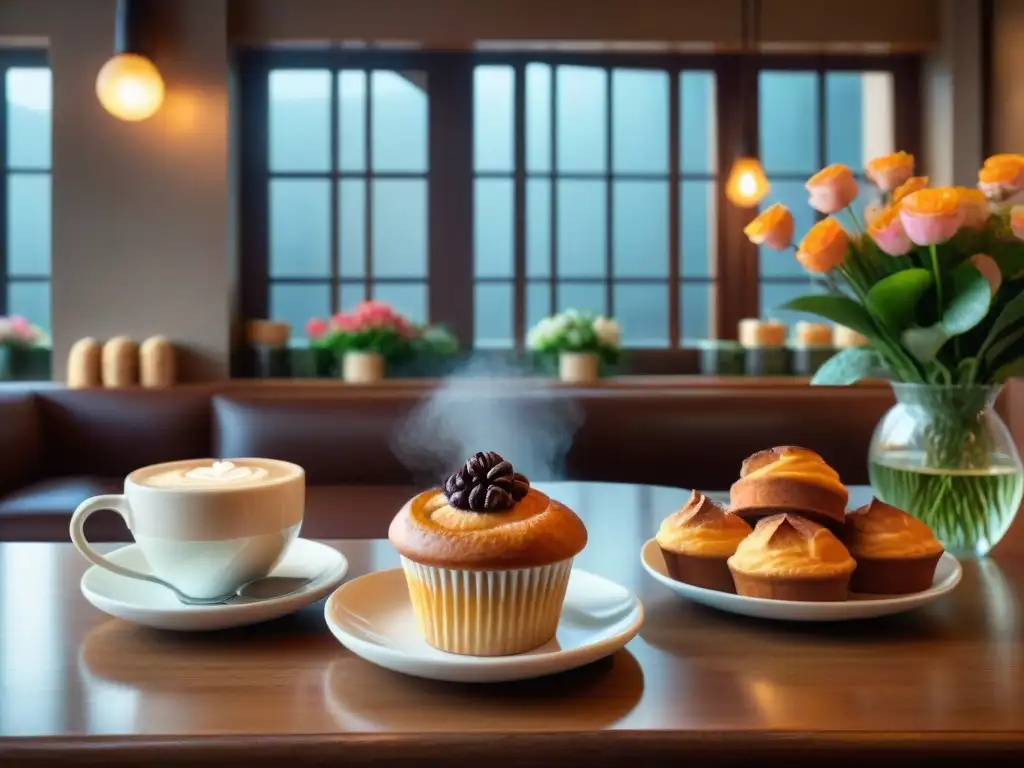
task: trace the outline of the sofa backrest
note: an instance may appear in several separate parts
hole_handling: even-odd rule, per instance
[[[10,491],[33,481],[43,473],[42,458],[42,444],[38,404],[32,393],[18,389],[0,388],[0,496]]]

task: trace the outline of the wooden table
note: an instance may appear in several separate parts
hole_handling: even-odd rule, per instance
[[[69,545],[0,544],[0,767],[60,759],[62,764],[383,765],[617,765],[665,760],[703,766],[752,758],[829,760],[831,764],[865,765],[865,760],[898,754],[906,765],[935,755],[975,763],[1024,755],[1024,562],[1007,553],[989,561],[966,564],[963,583],[950,597],[915,613],[857,624],[784,625],[723,614],[688,603],[647,577],[637,558],[641,545],[686,494],[678,489],[589,484],[552,484],[540,486],[579,511],[590,531],[590,543],[577,562],[638,592],[646,608],[646,625],[625,651],[587,668],[547,679],[493,686],[454,685],[417,680],[376,668],[349,653],[326,631],[321,603],[276,623],[212,634],[176,634],[140,628],[97,612],[81,598],[77,584],[87,565]],[[387,541],[335,541],[350,560],[352,576],[398,565]]]

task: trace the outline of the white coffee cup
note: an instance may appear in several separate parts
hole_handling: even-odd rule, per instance
[[[270,573],[298,535],[303,517],[305,498],[305,472],[300,466],[282,461],[257,458],[243,458],[226,461],[211,459],[179,461],[143,467],[130,473],[124,482],[124,494],[95,496],[79,504],[70,521],[71,540],[83,556],[96,565],[125,577],[161,583],[197,600],[227,598],[241,586]],[[131,570],[109,560],[94,550],[84,536],[84,523],[92,513],[108,508],[121,514],[153,573],[149,574]]]

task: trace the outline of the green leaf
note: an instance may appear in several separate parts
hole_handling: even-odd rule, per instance
[[[1024,326],[1011,331],[1000,339],[993,343],[986,353],[985,359],[988,364],[992,364],[999,360],[1002,355],[1009,350],[1019,341],[1024,337]]]
[[[895,333],[899,333],[914,323],[916,306],[920,298],[933,284],[932,276],[929,271],[921,268],[911,268],[891,274],[874,284],[867,293],[867,304],[870,310]]]
[[[817,371],[811,381],[812,385],[822,385],[845,386],[878,372],[882,367],[881,359],[875,351],[866,347],[851,347],[841,351],[827,360]]]
[[[1005,305],[993,324],[979,352],[979,357],[990,347],[1003,332],[1009,329],[1024,318],[1024,291],[1016,296]]]
[[[947,303],[942,314],[941,324],[951,337],[968,332],[984,319],[989,310],[991,299],[990,286],[982,274],[969,262],[965,262],[955,269],[952,274],[953,296]]]
[[[783,304],[780,308],[814,314],[840,324],[860,333],[872,341],[878,340],[879,336],[878,331],[868,311],[859,303],[848,297],[834,294],[817,294],[797,297]]]
[[[1004,280],[1014,279],[1024,273],[1024,242],[1001,244],[992,255],[999,267]]]
[[[901,336],[904,345],[919,362],[926,364],[934,361],[940,349],[951,338],[941,323],[923,328],[911,328],[904,331]]]
[[[955,375],[956,383],[962,386],[972,385],[977,374],[979,363],[978,358],[970,357],[961,360],[957,365]]]
[[[1024,376],[1024,358],[1020,358],[1002,366],[992,375],[992,383],[1001,383],[1010,378],[1014,378]]]

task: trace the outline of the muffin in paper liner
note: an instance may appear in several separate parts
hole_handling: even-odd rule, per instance
[[[555,636],[574,558],[538,567],[504,570],[471,570],[436,567],[417,563],[403,556],[402,562],[418,627],[426,642],[437,649],[455,654],[490,657],[519,654],[542,646]]]

